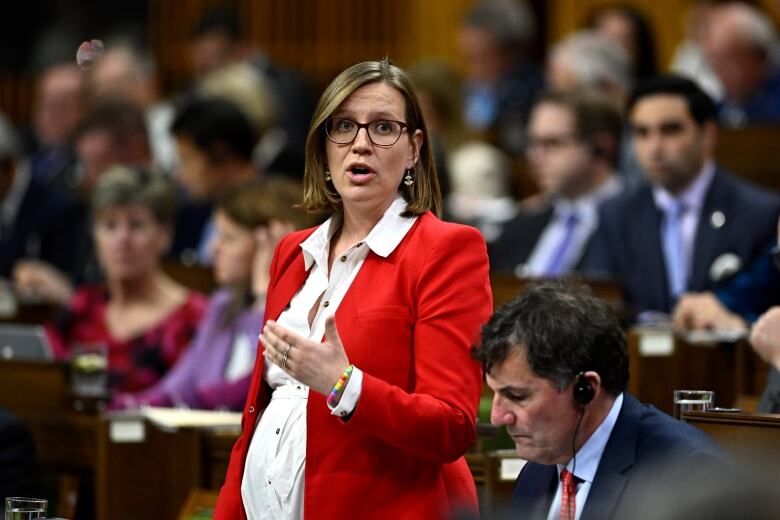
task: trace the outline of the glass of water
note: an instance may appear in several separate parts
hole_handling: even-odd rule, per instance
[[[679,419],[682,413],[692,411],[703,412],[712,408],[714,403],[714,392],[707,390],[674,390],[674,416]]]
[[[46,516],[47,504],[47,500],[43,499],[18,497],[9,497],[5,499],[5,520],[35,520],[44,518]]]
[[[108,380],[107,370],[108,366],[107,347],[102,343],[81,343],[74,345],[71,361],[71,368],[72,388],[75,395],[86,397],[101,397],[106,393]]]

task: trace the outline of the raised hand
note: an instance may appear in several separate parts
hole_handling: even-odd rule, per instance
[[[266,323],[260,336],[265,352],[266,357],[276,364],[291,376],[320,394],[327,396],[345,369],[350,364],[337,329],[334,316],[330,316],[326,319],[325,328],[326,341],[322,343],[307,338],[288,330],[271,320]]]

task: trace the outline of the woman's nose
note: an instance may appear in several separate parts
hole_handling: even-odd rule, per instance
[[[368,134],[368,128],[359,128],[352,145],[354,150],[360,149],[361,150],[370,149],[372,143]]]

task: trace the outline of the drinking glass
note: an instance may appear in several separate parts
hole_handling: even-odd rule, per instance
[[[701,412],[706,411],[712,408],[714,403],[714,392],[706,390],[674,390],[674,416],[679,419],[682,412],[695,411]]]
[[[5,499],[5,520],[36,520],[46,517],[47,500],[43,499],[18,497],[9,497]]]
[[[74,345],[71,361],[71,380],[73,393],[78,396],[91,397],[99,397],[105,395],[107,390],[108,380],[107,370],[108,366],[107,347],[102,343],[83,343]]]

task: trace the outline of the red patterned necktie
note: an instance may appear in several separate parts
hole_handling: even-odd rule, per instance
[[[574,520],[576,511],[576,484],[575,479],[572,473],[565,468],[561,473],[562,492],[561,499],[561,507],[559,519],[562,520]]]

